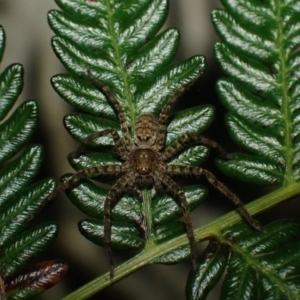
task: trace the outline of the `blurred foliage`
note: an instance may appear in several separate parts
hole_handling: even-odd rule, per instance
[[[29,299],[43,292],[58,282],[67,271],[67,266],[64,262],[57,260],[41,262],[29,265],[30,261],[44,251],[57,235],[58,228],[56,224],[48,222],[30,226],[30,221],[35,217],[45,204],[45,198],[56,186],[52,178],[33,183],[34,178],[38,173],[43,157],[43,148],[39,145],[32,145],[23,149],[28,142],[36,127],[38,114],[37,106],[34,101],[29,101],[22,104],[10,115],[12,109],[22,89],[23,83],[23,67],[16,63],[6,68],[0,76],[0,150],[0,161],[1,165],[0,176],[0,207],[1,211],[0,220],[0,268],[1,272],[0,279],[0,299]],[[0,60],[2,60],[5,44],[5,35],[2,27],[0,27]]]

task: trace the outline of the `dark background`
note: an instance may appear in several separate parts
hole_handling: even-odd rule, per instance
[[[41,178],[53,176],[57,179],[63,174],[73,171],[66,160],[67,154],[75,149],[78,145],[67,133],[62,124],[63,117],[73,110],[51,89],[50,78],[56,74],[66,72],[52,51],[50,41],[53,34],[47,24],[47,11],[57,8],[53,0],[24,0],[20,1],[0,0],[0,22],[6,33],[6,46],[0,72],[11,63],[19,62],[25,67],[24,88],[17,105],[26,100],[33,99],[38,102],[40,111],[39,127],[31,143],[42,143],[45,148],[45,159],[41,173]],[[218,40],[211,23],[210,14],[213,9],[221,6],[218,0],[187,0],[171,0],[169,17],[164,27],[177,27],[181,33],[181,45],[176,59],[184,59],[197,54],[203,54],[207,59],[207,68],[201,79],[183,97],[176,108],[178,110],[190,106],[209,103],[216,107],[216,120],[205,135],[217,141],[230,152],[240,150],[231,143],[224,127],[224,108],[220,105],[214,90],[215,82],[221,75],[214,59],[213,45]],[[40,259],[62,258],[68,261],[70,266],[69,273],[60,284],[37,298],[41,300],[59,299],[108,270],[107,258],[103,249],[86,240],[77,229],[78,222],[85,217],[77,208],[72,205],[64,195],[60,196],[40,214],[36,221],[53,220],[60,224],[60,230],[58,238],[48,251]],[[97,295],[92,299],[123,299],[164,300],[168,299],[179,300],[184,299],[185,280],[190,266],[190,262],[171,266],[151,266],[139,271]],[[223,197],[212,188],[206,201],[192,214],[195,226],[205,223],[234,208],[231,202]],[[204,166],[211,170],[247,203],[269,191],[269,188],[258,188],[248,184],[231,181],[215,169],[211,160]],[[277,217],[299,217],[298,207],[294,199],[258,218],[265,223]],[[116,253],[116,261],[121,262],[131,254]],[[211,300],[218,298],[218,288],[207,298]],[[205,246],[199,244],[199,251]]]

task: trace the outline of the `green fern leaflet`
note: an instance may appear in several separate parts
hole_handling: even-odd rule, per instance
[[[206,299],[207,295],[218,281],[226,270],[226,274],[222,288],[220,299],[298,299],[300,295],[299,289],[300,285],[299,277],[300,271],[300,263],[299,265],[300,251],[299,242],[292,241],[299,236],[300,225],[286,220],[282,220],[271,223],[265,227],[266,233],[261,233],[253,232],[250,228],[243,225],[234,226],[229,229],[224,231],[224,237],[220,243],[213,240],[202,255],[202,258],[197,272],[191,271],[187,282],[186,293],[187,299],[192,300]]]

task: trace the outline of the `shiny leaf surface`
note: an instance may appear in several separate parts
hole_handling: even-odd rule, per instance
[[[202,255],[200,260],[201,262],[198,267],[198,270],[191,270],[187,281],[186,290],[186,297],[188,300],[201,299],[206,299],[208,295],[211,290],[216,284],[221,277],[226,267],[227,261],[226,248],[222,246],[215,241],[211,241],[209,245]]]
[[[10,158],[18,152],[25,144],[31,136],[36,125],[37,119],[37,107],[36,102],[30,101],[21,105],[20,105],[9,119],[0,124],[1,137],[0,138],[0,162],[4,162],[6,159]]]
[[[226,124],[233,140],[251,154],[247,156],[238,155],[234,161],[224,161],[218,160],[217,164],[225,173],[241,180],[261,184],[285,184],[299,181],[299,132],[298,128],[299,110],[299,81],[297,75],[299,71],[299,51],[295,50],[300,46],[299,31],[299,16],[298,1],[272,1],[262,2],[254,0],[249,1],[223,0],[225,9],[215,10],[212,15],[214,25],[222,41],[216,45],[215,50],[216,56],[220,66],[226,77],[218,82],[217,89],[220,99],[229,112],[226,118]]]
[[[10,240],[3,246],[2,251],[0,258],[0,267],[2,275],[6,277],[10,277],[19,270],[23,267],[27,265],[29,260],[33,257],[35,257],[41,252],[54,240],[57,234],[58,230],[57,225],[51,224],[43,224],[28,230],[22,234],[24,236],[19,236],[14,238]]]
[[[299,277],[300,273],[299,260],[300,253],[299,242],[294,239],[299,236],[300,228],[299,224],[286,220],[278,220],[265,226],[265,233],[251,230],[249,227],[240,224],[228,229],[224,231],[224,238],[218,243],[215,239],[211,242],[203,254],[203,259],[199,261],[199,266],[197,271],[191,270],[186,287],[186,295],[188,300],[195,300],[206,299],[209,293],[223,275],[225,276],[222,286],[221,295],[220,299],[295,299],[299,298]]]

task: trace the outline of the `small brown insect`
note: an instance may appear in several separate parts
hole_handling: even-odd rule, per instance
[[[122,132],[122,139],[115,129],[108,129],[94,134],[84,139],[77,151],[77,156],[81,155],[83,148],[88,142],[103,136],[111,135],[114,141],[116,152],[123,164],[111,164],[92,167],[81,170],[77,173],[69,180],[59,186],[57,190],[50,194],[48,198],[53,198],[58,192],[73,188],[77,185],[82,177],[94,175],[116,175],[120,177],[110,190],[107,195],[104,205],[104,239],[105,247],[109,257],[110,263],[110,274],[112,279],[114,272],[114,265],[111,248],[111,207],[116,204],[121,194],[126,190],[142,199],[140,192],[141,189],[154,187],[155,190],[160,190],[164,187],[174,198],[178,199],[183,212],[184,220],[191,251],[191,258],[194,269],[196,269],[196,243],[190,213],[188,209],[187,199],[182,189],[171,177],[177,175],[205,176],[209,182],[238,206],[242,214],[253,228],[260,229],[244,207],[240,199],[233,193],[210,172],[200,167],[172,164],[167,163],[172,159],[191,143],[196,143],[205,145],[213,148],[217,150],[225,157],[229,157],[223,149],[215,142],[205,137],[192,133],[185,133],[169,146],[165,149],[165,142],[168,116],[172,106],[177,99],[186,89],[187,85],[182,86],[178,90],[168,101],[161,111],[158,117],[151,114],[142,114],[137,119],[133,130],[134,136],[134,143],[132,141],[124,112],[118,101],[109,88],[94,78],[89,71],[89,76],[92,82],[106,97],[114,109],[119,119]]]

